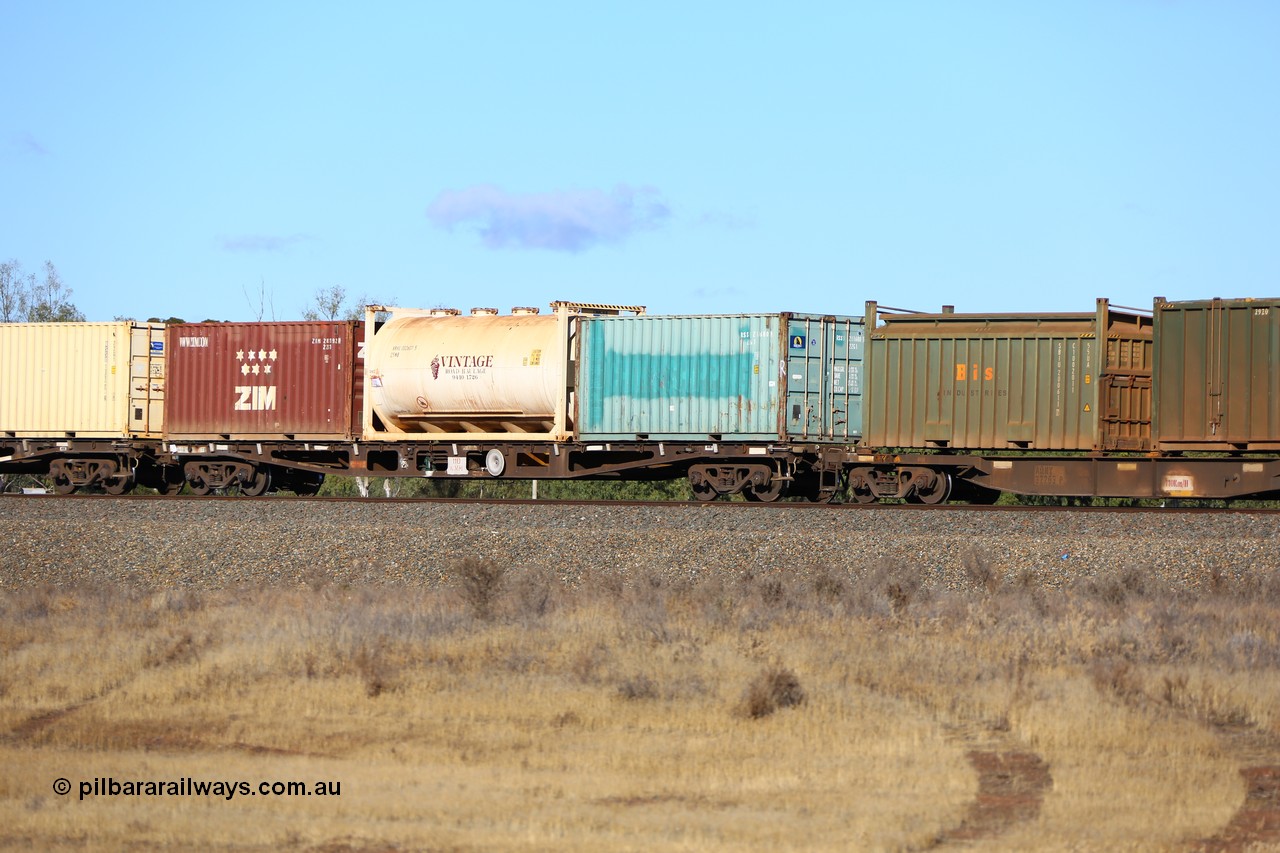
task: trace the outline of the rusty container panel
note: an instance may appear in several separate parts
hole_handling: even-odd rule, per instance
[[[1169,450],[1280,450],[1280,298],[1157,302],[1155,306],[1156,357],[1155,424],[1159,448]]]
[[[875,304],[869,303],[869,382],[866,423],[866,444],[883,448],[939,448],[963,450],[1035,449],[1040,450],[1141,450],[1150,447],[1151,403],[1151,318],[1112,310],[1100,299],[1096,313],[967,315],[963,314],[909,314],[878,316]]]
[[[783,313],[743,315],[693,315],[585,318],[580,324],[576,422],[582,440],[773,440],[851,441],[861,435],[861,369],[863,336],[861,318]]]
[[[362,324],[348,321],[224,323],[181,324],[168,327],[170,384],[167,411],[168,436],[181,439],[212,437],[251,439],[277,438],[339,440],[359,436],[359,410],[355,409]]]
[[[0,324],[0,431],[18,437],[77,437],[84,438],[149,437],[158,435],[163,425],[164,369],[163,325],[128,322],[105,323],[30,323]]]

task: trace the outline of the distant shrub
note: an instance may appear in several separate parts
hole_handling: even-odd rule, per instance
[[[659,694],[658,685],[651,678],[644,674],[638,674],[620,681],[618,688],[618,693],[623,698],[631,700],[658,698]]]
[[[764,671],[747,687],[739,706],[740,714],[751,719],[759,719],[770,715],[779,709],[802,705],[806,700],[806,694],[794,673],[785,667],[775,666]]]
[[[554,609],[562,591],[563,583],[554,571],[544,568],[532,568],[515,576],[511,585],[510,596],[516,614],[523,619],[541,619]]]
[[[460,594],[472,611],[475,617],[482,620],[492,619],[495,604],[506,583],[508,570],[506,566],[496,561],[468,557],[454,563],[449,573],[456,580]]]
[[[834,572],[829,566],[822,566],[815,569],[812,581],[812,589],[815,596],[819,601],[825,604],[832,604],[841,600],[847,593],[847,584],[845,580]]]
[[[975,589],[990,595],[998,591],[1002,581],[999,571],[992,564],[990,559],[983,553],[971,547],[963,553],[961,559],[964,572],[969,582]]]
[[[916,564],[882,560],[874,564],[867,572],[853,580],[851,603],[856,611],[864,614],[885,615],[897,618],[904,616],[909,607],[928,595],[920,569]]]

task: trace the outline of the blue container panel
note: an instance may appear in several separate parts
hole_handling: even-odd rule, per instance
[[[785,427],[787,435],[793,438],[817,440],[853,440],[860,437],[862,421],[862,364],[864,339],[862,318],[794,314],[787,317],[786,359],[787,391],[785,411]]]
[[[735,316],[656,316],[584,318],[579,325],[580,351],[578,368],[577,431],[584,440],[619,440],[645,437],[655,440],[778,439],[781,427],[781,336],[783,319],[778,315],[739,315]]]

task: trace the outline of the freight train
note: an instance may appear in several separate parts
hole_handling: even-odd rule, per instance
[[[650,316],[642,306],[554,302],[547,314],[536,308],[419,310],[370,306],[362,322],[8,324],[0,327],[0,472],[45,475],[59,494],[94,488],[118,495],[141,485],[163,492],[316,493],[327,474],[388,477],[686,479],[700,501],[736,494],[762,502],[793,495],[811,500],[994,501],[1004,490],[1025,495],[1235,499],[1280,496],[1280,298],[1171,302],[1157,297],[1151,310],[1118,307],[1098,299],[1093,311],[1057,314],[913,312],[867,303],[863,316],[797,313]]]

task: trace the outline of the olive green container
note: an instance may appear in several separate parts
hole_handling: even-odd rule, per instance
[[[1026,314],[890,313],[873,302],[867,304],[866,394],[864,398],[865,444],[874,448],[934,448],[958,451],[1013,450],[1144,450],[1151,447],[1152,318],[1144,314],[1112,310],[1107,300],[1099,300],[1094,313]]]
[[[1280,298],[1169,302],[1157,298],[1154,313],[1156,344],[1155,430],[1160,450],[1204,450],[1231,451],[1280,449]]]

